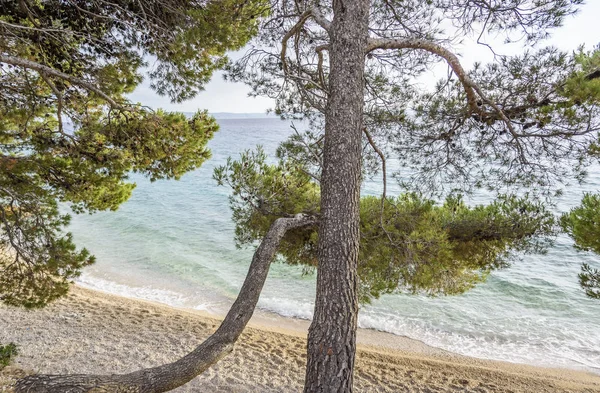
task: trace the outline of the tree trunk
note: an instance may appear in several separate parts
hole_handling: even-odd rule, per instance
[[[330,72],[328,104],[326,109],[325,142],[323,156],[323,171],[321,181],[321,217],[319,230],[317,290],[314,317],[308,334],[308,358],[304,392],[352,392],[353,370],[356,347],[356,334],[358,307],[357,288],[358,284],[357,269],[359,245],[359,210],[361,163],[361,144],[364,98],[364,59],[368,33],[369,0],[333,0],[334,16],[330,32]]]
[[[279,218],[272,225],[254,254],[247,276],[236,300],[217,331],[190,353],[182,358],[172,363],[123,375],[33,375],[17,381],[15,393],[81,393],[85,392],[104,393],[160,393],[169,391],[190,381],[231,352],[235,343],[253,314],[256,305],[269,270],[269,266],[286,231],[295,228],[316,224],[316,218],[304,215],[298,215],[293,218]]]

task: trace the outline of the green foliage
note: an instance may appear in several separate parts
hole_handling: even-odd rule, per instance
[[[548,244],[548,237],[554,233],[554,218],[541,204],[526,197],[502,196],[490,205],[469,207],[458,197],[449,197],[441,206],[416,194],[406,194],[393,198],[387,198],[382,206],[381,197],[362,196],[360,206],[361,239],[358,272],[360,280],[360,296],[363,303],[384,294],[400,290],[433,295],[462,293],[483,281],[491,271],[507,266],[511,255],[516,252],[542,252]],[[302,212],[319,215],[319,185],[302,165],[291,160],[281,160],[276,164],[268,164],[264,152],[260,149],[245,152],[238,161],[229,160],[227,164],[215,170],[215,179],[222,185],[229,185],[232,189],[231,201],[238,245],[251,244],[264,236],[274,219]],[[315,226],[287,232],[279,248],[279,252],[286,262],[312,268],[317,267],[316,253],[318,238]]]
[[[587,296],[596,299],[600,299],[600,270],[596,269],[592,269],[589,265],[583,263],[582,267],[582,271],[579,275],[580,284],[585,291]]]
[[[600,195],[588,194],[584,195],[581,205],[562,215],[560,222],[563,230],[575,241],[574,245],[578,250],[590,251],[600,255]],[[576,54],[575,59],[579,68],[564,84],[562,91],[565,97],[570,99],[571,106],[579,106],[591,103],[600,104],[600,47],[596,47],[592,52],[585,52],[582,47]],[[600,298],[600,271],[591,268],[588,264],[582,264],[582,271],[579,275],[580,284],[588,296],[594,298]],[[589,146],[587,153],[593,157],[600,157],[600,136],[597,141]]]
[[[242,47],[257,29],[256,18],[266,15],[265,1],[259,0],[241,3],[230,0],[200,3],[182,0],[132,2],[128,0],[77,2],[24,0],[2,2],[0,16],[0,120],[0,301],[12,305],[40,307],[66,293],[71,280],[79,274],[81,268],[94,262],[87,250],[77,250],[70,234],[64,232],[70,217],[59,212],[58,203],[66,203],[77,213],[116,209],[129,198],[135,185],[128,180],[129,173],[138,172],[152,179],[178,179],[186,172],[199,167],[211,154],[205,146],[218,128],[216,121],[202,111],[187,119],[183,114],[150,109],[128,101],[126,96],[142,82],[145,59],[152,55],[155,64],[149,73],[153,88],[177,101],[193,97],[225,61],[225,52]]]
[[[585,51],[583,47],[575,54],[575,61],[578,66],[578,70],[571,75],[565,82],[562,88],[562,94],[569,99],[570,108],[579,107],[583,105],[600,104],[600,46],[596,46],[593,51]],[[593,157],[600,157],[600,133],[597,140],[589,146],[587,153]]]
[[[246,2],[241,2],[234,0],[208,1],[201,6],[190,7],[186,15],[192,20],[184,29],[180,30],[167,50],[158,50],[156,54],[161,63],[150,73],[153,80],[153,85],[159,93],[167,94],[171,97],[177,97],[177,102],[193,97],[200,86],[208,82],[213,72],[227,64],[227,59],[224,55],[227,51],[241,48],[258,30],[258,18],[268,16],[269,2],[265,0],[257,0]],[[180,85],[185,85],[186,89],[181,93]]]
[[[49,0],[26,0],[21,1],[3,1],[0,16],[0,46],[7,53],[40,63],[71,75],[91,77],[105,93],[110,95],[131,92],[140,79],[139,68],[144,62],[144,56],[151,55],[155,60],[149,75],[153,85],[159,93],[168,95],[172,100],[180,101],[194,96],[209,79],[213,72],[224,64],[226,51],[239,49],[256,33],[258,17],[265,16],[268,10],[267,2],[259,0],[242,3],[233,0],[200,2],[177,0],[136,2],[128,0],[106,1],[102,0],[84,3]]]
[[[276,165],[269,164],[263,150],[259,147],[256,151],[245,151],[237,162],[229,158],[226,164],[215,169],[214,177],[220,185],[229,185],[232,189],[230,202],[236,227],[235,231],[237,246],[248,244],[260,239],[265,235],[273,221],[280,217],[291,217],[298,213],[318,214],[319,190],[308,174],[300,166],[281,161]],[[315,266],[316,234],[313,228],[301,228],[286,234],[279,248],[280,254],[285,255],[289,263],[303,263]]]
[[[491,271],[508,266],[509,258],[516,252],[542,252],[549,243],[548,237],[554,233],[554,218],[541,204],[525,197],[501,196],[491,204],[469,207],[458,197],[450,196],[440,206],[415,194],[404,194],[394,199],[388,198],[382,213],[380,197],[362,197],[361,202],[361,249],[359,261],[359,274],[363,291],[363,300],[394,291],[399,286],[413,293],[426,293],[430,295],[450,295],[463,293],[486,279]]]
[[[583,197],[581,205],[562,215],[560,221],[561,227],[575,242],[575,248],[582,251],[590,251],[600,255],[600,195],[596,195],[587,193]],[[579,279],[581,286],[589,297],[600,299],[600,271],[593,269],[588,264],[583,264]]]
[[[581,205],[562,215],[560,223],[564,231],[575,240],[575,247],[580,250],[600,253],[600,195],[596,195],[588,193],[584,195]]]
[[[548,200],[562,193],[562,188],[574,180],[582,181],[587,174],[587,167],[600,158],[600,47],[568,53],[555,48],[535,45],[549,36],[551,30],[561,26],[567,17],[576,13],[583,0],[521,0],[499,1],[441,0],[375,0],[370,3],[369,28],[383,45],[373,45],[365,57],[362,124],[369,135],[362,153],[364,175],[369,176],[385,170],[385,161],[394,160],[399,171],[385,173],[402,180],[401,187],[431,197],[484,189],[499,195],[533,190]],[[255,41],[260,50],[252,50],[227,69],[229,78],[247,83],[254,94],[276,98],[274,112],[284,118],[306,120],[309,130],[302,135],[298,133],[280,146],[279,157],[287,166],[300,165],[314,180],[319,178],[325,133],[325,121],[333,76],[338,71],[329,61],[330,36],[320,18],[332,21],[332,2],[317,3],[317,14],[298,25],[298,13],[311,12],[312,3],[297,5],[300,11],[294,10],[286,2],[274,4],[269,18],[263,23]],[[390,212],[410,208],[425,209],[427,202],[418,198],[423,205],[388,199],[379,210],[374,199],[368,217],[361,206],[363,224],[388,241],[370,248],[389,260],[410,251],[415,260],[412,270],[372,270],[374,294],[392,290],[395,281],[412,291],[451,293],[462,291],[483,278],[494,262],[505,259],[505,250],[518,250],[538,235],[521,235],[511,239],[509,232],[501,231],[506,242],[486,240],[466,241],[473,234],[468,228],[479,228],[475,215],[466,219],[464,248],[456,238],[450,242],[435,219],[402,235],[386,227]],[[478,43],[495,50],[485,37],[505,37],[505,43],[527,42],[524,53],[509,56],[498,53],[489,64],[464,64],[450,43],[464,36],[478,37]],[[449,67],[449,73],[431,90],[418,83],[437,61]],[[442,282],[440,273],[445,265],[476,273]],[[430,245],[428,263],[419,271],[421,252],[411,251],[413,234],[419,251]],[[527,227],[520,214],[503,211],[514,222]],[[541,235],[552,232],[541,217],[537,224]],[[426,215],[444,216],[438,206]],[[305,234],[313,249],[317,236]],[[361,264],[368,266],[368,255],[362,255]],[[391,247],[396,242],[403,245],[393,253]],[[509,206],[513,203],[506,199],[495,202]],[[285,36],[284,45],[271,47]],[[395,277],[389,284],[382,277]],[[286,255],[293,262],[296,255]],[[362,271],[363,283],[368,274]],[[298,240],[295,250],[304,242]],[[440,261],[438,266],[429,261]]]
[[[9,365],[18,354],[17,346],[13,343],[10,343],[6,345],[0,345],[0,370]]]
[[[578,70],[566,80],[562,88],[562,92],[564,96],[570,98],[573,104],[577,105],[581,105],[586,102],[600,102],[600,49],[598,47],[591,51],[586,51],[581,47],[574,57],[575,62],[578,66]]]

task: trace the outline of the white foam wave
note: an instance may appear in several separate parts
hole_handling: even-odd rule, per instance
[[[193,307],[195,310],[204,311],[210,312],[211,310],[210,306],[207,304],[200,304]]]
[[[467,330],[460,332],[439,328],[429,321],[362,309],[357,323],[360,328],[373,329],[418,340],[428,345],[464,355],[487,359],[554,367],[580,368],[600,374],[600,356],[583,357],[576,346],[568,345],[563,341],[554,342],[546,337],[529,336],[525,338],[511,337],[509,333],[501,335],[479,329],[477,335]],[[211,312],[209,303],[192,303],[191,299],[178,292],[145,286],[139,287],[125,285],[87,274],[83,274],[76,282],[81,286],[126,297],[159,302],[176,307],[186,307]],[[307,300],[289,299],[278,297],[261,297],[258,305],[260,309],[286,317],[312,320],[314,304]]]
[[[313,315],[313,309],[314,307],[312,303],[292,299],[267,297],[265,298],[261,297],[258,304],[259,308],[268,311],[278,314],[285,317],[311,320]]]
[[[125,297],[158,302],[176,307],[185,307],[188,299],[183,294],[168,290],[149,287],[138,287],[125,285],[86,274],[82,274],[76,281],[77,284],[84,287],[109,293]]]
[[[518,337],[510,332],[499,333],[480,329],[476,332],[465,329],[461,332],[445,330],[435,326],[429,321],[385,315],[365,312],[359,315],[358,327],[378,330],[418,340],[428,345],[455,353],[478,358],[529,364],[548,367],[562,367],[580,369],[600,373],[600,357],[598,353],[582,356],[583,349],[576,338],[567,342],[560,340],[553,340],[537,335],[533,332],[528,332],[524,335]]]

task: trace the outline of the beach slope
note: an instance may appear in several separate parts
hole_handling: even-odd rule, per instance
[[[217,328],[219,320],[198,312],[173,308],[159,304],[111,295],[74,286],[70,296],[42,310],[28,311],[0,306],[0,343],[15,342],[21,349],[14,366],[0,373],[0,391],[9,391],[7,387],[20,370],[57,374],[64,373],[123,373],[172,361],[191,350]],[[600,392],[600,377],[589,373],[558,369],[549,369],[469,358],[452,354],[425,346],[403,341],[382,333],[363,331],[360,335],[354,386],[358,392],[386,392],[429,393],[452,392],[483,393],[541,393]],[[263,325],[259,318],[245,331],[232,354],[176,392],[301,392],[304,375],[306,332]]]

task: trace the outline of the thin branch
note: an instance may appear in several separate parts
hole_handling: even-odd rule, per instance
[[[37,71],[44,74],[54,76],[70,82],[98,95],[106,101],[111,107],[123,109],[123,107],[100,89],[91,83],[82,79],[62,72],[42,64],[21,58],[8,55],[0,54],[0,62]]]
[[[311,145],[304,140],[294,124],[292,123],[291,127],[296,135],[299,141],[305,146],[308,151],[313,157],[314,158],[316,163],[322,168],[322,159],[317,152],[314,151]]]
[[[382,151],[378,147],[365,126],[363,131],[369,143],[373,149],[379,156],[382,162],[383,187],[382,198],[382,211],[383,209],[383,204],[386,198],[387,188],[386,160],[386,159]]]
[[[63,106],[63,96],[54,83],[49,79],[45,73],[41,72],[40,71],[40,75],[45,82],[51,89],[57,97],[57,111],[58,127],[59,133],[63,134],[62,110]]]
[[[323,68],[323,51],[325,50],[329,50],[329,46],[327,45],[320,45],[315,48],[315,50],[318,56],[318,62],[317,67],[319,79],[322,86],[325,91],[328,91],[325,81],[324,73]]]
[[[387,198],[387,185],[386,162],[385,156],[383,153],[377,146],[374,141],[374,140],[368,131],[366,127],[364,127],[363,130],[367,138],[369,143],[376,153],[378,154],[382,161],[383,186],[383,190],[381,199],[380,212],[380,227],[385,234],[389,241],[392,246],[397,247],[399,246],[394,240],[392,234],[386,229],[384,221],[385,205]]]
[[[317,8],[312,8],[310,11],[316,23],[329,33],[331,29],[331,22],[325,18]]]
[[[468,104],[471,110],[475,112],[479,112],[477,95],[475,91],[475,84],[462,66],[457,56],[447,49],[440,45],[428,40],[415,38],[416,39],[392,39],[370,38],[367,44],[366,53],[379,49],[421,49],[437,55],[445,59],[456,75],[463,86],[467,96]]]
[[[284,74],[288,74],[288,68],[286,58],[287,47],[287,43],[291,37],[299,32],[304,25],[308,19],[312,17],[318,25],[328,32],[329,32],[331,27],[331,23],[315,8],[311,8],[300,15],[299,19],[293,27],[286,33],[282,39],[282,45],[280,57]]]

